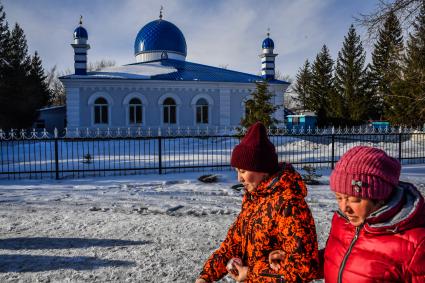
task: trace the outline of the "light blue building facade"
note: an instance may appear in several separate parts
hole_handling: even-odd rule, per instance
[[[55,128],[61,132],[66,126],[66,106],[54,106],[50,107],[42,108],[37,110],[38,114],[38,119],[33,123],[33,128],[40,130],[46,129],[49,132],[53,133]]]
[[[313,129],[316,127],[317,123],[317,119],[316,115],[300,114],[295,114],[291,115],[287,115],[287,120],[286,127],[291,130],[292,129],[300,130],[301,129],[307,130],[308,129]]]
[[[254,75],[186,61],[187,49],[185,37],[178,27],[166,20],[160,18],[147,24],[137,33],[134,45],[135,62],[122,66],[108,67],[96,72],[87,72],[88,32],[81,24],[74,30],[74,41],[72,45],[74,52],[75,74],[60,77],[65,87],[67,98],[67,111],[66,116],[68,128],[100,128],[159,127],[163,128],[208,127],[230,127],[238,125],[245,112],[245,104],[255,87],[255,82],[267,79],[269,83],[269,91],[275,94],[273,103],[282,107],[274,115],[280,121],[284,122],[283,95],[290,83],[274,79],[275,71],[274,65],[276,54],[273,53],[274,43],[269,34],[262,44],[261,63],[261,76]]]

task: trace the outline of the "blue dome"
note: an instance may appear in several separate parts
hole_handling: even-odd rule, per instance
[[[134,49],[135,55],[142,52],[153,51],[169,51],[179,53],[185,56],[187,55],[187,48],[185,39],[180,29],[170,22],[160,19],[151,22],[147,24],[139,31],[135,40]]]
[[[270,49],[274,48],[274,43],[272,39],[268,37],[265,39],[264,40],[262,44],[262,48],[265,49]]]
[[[86,29],[81,26],[77,27],[74,31],[74,39],[79,38],[83,38],[88,39],[88,34]]]

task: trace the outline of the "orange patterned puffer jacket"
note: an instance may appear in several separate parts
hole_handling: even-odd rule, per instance
[[[243,198],[241,211],[229,230],[225,239],[219,248],[208,258],[199,277],[209,282],[217,281],[227,274],[226,265],[231,258],[238,257],[242,259],[243,265],[249,267],[247,282],[307,282],[317,278],[318,268],[318,248],[314,220],[307,204],[304,199],[307,193],[307,189],[300,175],[288,164],[281,164],[281,170],[260,184],[254,192],[250,193],[246,192]],[[271,270],[268,263],[268,256],[271,251],[279,249],[285,251],[287,255],[278,272]]]

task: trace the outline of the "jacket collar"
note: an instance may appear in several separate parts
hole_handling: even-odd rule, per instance
[[[280,168],[279,171],[270,176],[261,182],[255,190],[251,192],[246,192],[246,194],[252,198],[255,198],[268,195],[273,193],[276,189],[276,184],[278,183],[283,172],[282,168]]]
[[[365,229],[371,233],[395,233],[419,226],[424,225],[425,221],[425,211],[424,198],[416,188],[415,186],[409,183],[400,182],[398,187],[394,191],[391,197],[384,206],[370,215],[366,220]]]
[[[280,193],[284,195],[285,199],[296,198],[304,198],[307,194],[307,190],[305,186],[300,186],[297,182],[303,182],[301,178],[290,163],[279,163],[279,170],[271,176],[262,181],[257,188],[257,189],[250,193],[248,192],[245,193],[248,198],[253,199],[266,196],[277,193]]]

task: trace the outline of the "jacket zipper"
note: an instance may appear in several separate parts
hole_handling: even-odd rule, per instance
[[[338,275],[338,283],[342,283],[342,275],[344,267],[353,247],[357,240],[359,236],[360,231],[363,225],[363,224],[360,226],[356,227],[356,231],[353,239],[351,242],[349,247],[344,257],[339,270]]]

